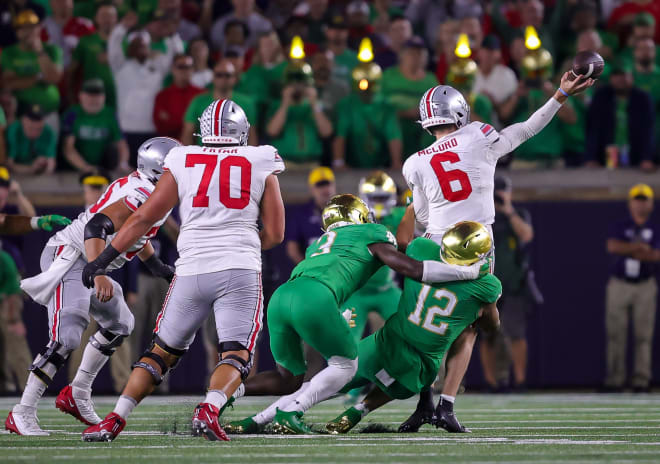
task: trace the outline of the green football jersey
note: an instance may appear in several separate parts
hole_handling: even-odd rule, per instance
[[[331,289],[339,306],[369,279],[383,264],[378,258],[371,254],[368,245],[383,242],[396,246],[396,238],[384,225],[368,223],[337,227],[327,232],[308,247],[306,251],[305,259],[293,269],[290,280],[300,277],[307,277],[317,279]]]
[[[501,294],[501,283],[494,275],[488,274],[476,280],[439,283],[431,286],[406,278],[397,313],[388,319],[384,327],[376,333],[376,341],[379,351],[384,357],[383,361],[387,372],[398,381],[411,391],[419,391],[433,382],[445,353],[461,332],[478,318],[479,311],[483,305],[497,301]],[[407,247],[407,255],[418,260],[438,259],[440,255],[440,246],[429,239],[417,238]]]
[[[384,266],[377,271],[359,291],[373,293],[388,289],[395,284],[393,279],[395,274],[393,270],[386,266]],[[380,223],[386,226],[389,231],[394,235],[395,235],[399,224],[403,218],[406,208],[404,207],[394,207],[388,216],[383,217]]]

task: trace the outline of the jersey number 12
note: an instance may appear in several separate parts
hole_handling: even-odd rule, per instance
[[[447,322],[434,323],[435,316],[442,316],[447,317],[451,315],[455,308],[458,302],[456,295],[452,292],[443,288],[436,290],[433,294],[433,298],[438,301],[438,305],[429,306],[422,324],[422,312],[425,306],[425,303],[433,287],[427,285],[423,285],[418,297],[416,304],[415,311],[409,315],[408,320],[414,324],[439,335],[444,335],[448,327]]]
[[[472,192],[472,187],[467,173],[458,169],[446,171],[441,162],[446,162],[455,163],[460,161],[459,155],[453,152],[444,152],[434,155],[431,159],[430,163],[438,179],[442,193],[446,200],[452,202],[456,202],[467,199]],[[460,189],[456,191],[452,189],[451,181],[457,181],[460,185]]]
[[[226,156],[219,164],[219,200],[226,207],[230,209],[243,209],[250,203],[251,177],[251,173],[252,165],[247,159],[239,156]],[[187,154],[184,167],[189,168],[201,164],[205,165],[200,183],[196,194],[193,198],[192,207],[209,207],[209,202],[208,189],[214,172],[217,165],[218,155],[202,154]],[[238,168],[240,177],[240,197],[232,197],[230,191],[232,167]]]

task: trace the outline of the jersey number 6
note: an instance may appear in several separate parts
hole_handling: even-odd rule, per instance
[[[468,175],[463,171],[457,169],[448,171],[445,170],[442,163],[446,161],[453,163],[460,161],[458,154],[451,152],[444,152],[434,155],[431,159],[430,163],[438,179],[443,195],[447,201],[456,202],[467,199],[472,192],[472,187]],[[458,181],[460,184],[460,190],[453,191],[451,184],[452,181]]]
[[[248,205],[250,200],[251,180],[251,172],[252,166],[250,162],[245,158],[237,156],[228,156],[221,161],[219,165],[219,200],[226,207],[230,209],[243,209]],[[206,154],[187,154],[184,167],[189,168],[200,164],[204,164],[204,169],[198,189],[192,203],[192,207],[209,207],[209,202],[208,189],[214,172],[217,165],[218,156]],[[232,197],[230,192],[232,167],[237,168],[240,173],[240,197]]]

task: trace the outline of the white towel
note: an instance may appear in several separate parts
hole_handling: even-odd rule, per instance
[[[81,254],[80,251],[71,246],[65,246],[62,252],[51,264],[47,270],[35,276],[21,280],[20,287],[24,291],[36,302],[45,306],[47,305],[57,286],[62,280],[64,276],[73,265]]]

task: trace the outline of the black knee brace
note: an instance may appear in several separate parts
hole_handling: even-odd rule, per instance
[[[224,364],[232,366],[239,371],[242,380],[245,380],[249,374],[252,366],[251,359],[251,354],[247,348],[242,343],[234,341],[226,341],[228,342],[223,342],[218,345],[218,350],[221,360],[217,363],[216,368]],[[222,358],[222,353],[227,352],[228,351],[248,351],[248,361],[247,361],[236,355],[230,354]]]
[[[170,369],[174,369],[178,363],[180,358],[188,350],[182,350],[170,347],[166,344],[156,334],[152,341],[150,348],[141,355],[140,359],[145,357],[153,360],[157,363],[161,370],[160,374],[151,364],[139,360],[132,365],[132,369],[137,368],[142,368],[148,371],[152,376],[157,386],[162,382],[163,378]],[[172,366],[168,366],[163,358],[152,350],[156,346],[162,350],[177,357],[177,359]]]
[[[31,365],[29,369],[32,372],[38,377],[48,386],[52,381],[52,378],[41,369],[48,363],[52,364],[58,371],[63,366],[69,353],[63,355],[58,352],[63,346],[58,342],[51,340],[37,357]]]
[[[98,332],[89,337],[89,343],[103,354],[107,356],[111,356],[122,343],[126,337],[121,335],[117,335],[105,329],[101,328]],[[97,333],[104,337],[107,340],[111,340],[107,343],[103,343],[97,340],[95,336]]]

